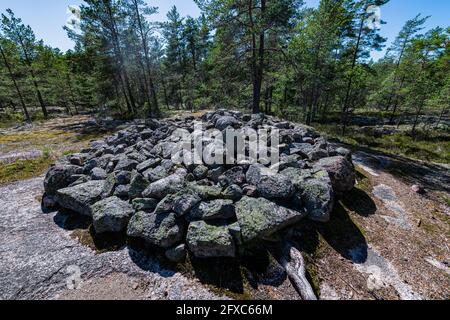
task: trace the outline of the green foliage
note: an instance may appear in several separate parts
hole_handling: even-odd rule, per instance
[[[259,111],[306,123],[341,123],[341,130],[351,125],[355,117],[375,117],[380,124],[387,122],[393,125],[408,123],[413,141],[422,131],[448,127],[447,117],[450,93],[449,51],[450,29],[436,28],[424,34],[419,34],[428,18],[418,15],[406,23],[384,58],[376,62],[370,60],[371,53],[384,47],[385,40],[372,20],[371,6],[384,6],[389,0],[321,0],[318,8],[307,8],[301,0],[195,0],[201,10],[200,18],[182,17],[175,6],[169,10],[166,23],[151,23],[149,17],[158,11],[142,0],[113,0],[107,1],[87,0],[81,7],[79,28],[66,28],[68,36],[76,42],[74,50],[63,53],[36,39],[33,31],[9,10],[3,14],[0,29],[0,119],[8,123],[30,119],[45,119],[48,112],[56,116],[62,114],[72,115],[81,112],[95,112],[100,115],[123,119],[156,116],[178,110],[195,112],[202,109],[225,108]],[[425,116],[433,116],[422,129]]]

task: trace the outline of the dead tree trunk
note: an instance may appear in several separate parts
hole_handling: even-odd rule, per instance
[[[318,300],[310,284],[306,278],[305,263],[301,253],[288,241],[282,250],[282,253],[280,259],[280,263],[284,268],[290,280],[299,294],[303,300]]]

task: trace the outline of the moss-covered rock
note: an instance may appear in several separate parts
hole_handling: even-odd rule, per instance
[[[202,202],[193,208],[189,214],[189,220],[206,220],[225,219],[229,219],[235,216],[235,209],[232,200],[224,200],[220,199],[218,200],[214,200],[207,202]]]
[[[104,181],[91,181],[72,187],[62,189],[57,191],[56,196],[56,200],[61,207],[71,210],[80,214],[85,215],[92,216],[91,206],[101,199],[102,194],[104,185]]]
[[[305,217],[305,213],[301,211],[292,210],[278,205],[264,198],[251,198],[246,196],[236,203],[236,214],[241,230],[243,242],[248,242],[260,238],[265,238],[282,229],[298,222]]]
[[[100,201],[96,203],[91,207],[91,211],[93,216],[93,225],[96,233],[120,232],[126,229],[129,220],[134,212],[132,205],[116,197],[111,197]]]
[[[133,216],[128,224],[127,235],[134,238],[140,238],[144,240],[148,243],[154,245],[164,248],[169,248],[181,242],[183,238],[184,228],[183,221],[176,218],[176,213],[169,213],[157,214],[140,211]]]
[[[235,257],[236,251],[234,241],[229,231],[227,226],[220,226],[209,224],[204,221],[198,221],[190,223],[187,235],[187,243],[189,248],[196,257],[201,258],[224,257]]]

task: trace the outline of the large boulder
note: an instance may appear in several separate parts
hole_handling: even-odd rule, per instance
[[[104,185],[104,181],[89,181],[89,182],[72,187],[65,188],[57,191],[56,196],[56,200],[58,204],[62,207],[73,211],[83,215],[92,216],[91,205],[92,205],[100,200],[102,195]]]
[[[231,127],[235,128],[241,123],[235,117],[231,116],[224,116],[217,119],[215,124],[215,128],[221,131],[225,130],[226,128]]]
[[[184,190],[174,195],[173,200],[171,207],[174,212],[179,216],[182,216],[186,214],[195,206],[199,203],[201,202],[201,198],[196,193],[191,190],[187,190],[187,191]]]
[[[187,174],[186,170],[180,168],[176,173],[171,175],[167,177],[152,183],[148,187],[148,188],[143,191],[142,196],[148,198],[155,198],[160,199],[164,198],[168,194],[172,194],[177,192],[181,190],[184,185],[185,179]]]
[[[111,197],[100,201],[94,204],[91,208],[93,219],[93,225],[96,232],[100,234],[110,232],[120,232],[126,229],[129,221],[134,212],[132,205],[116,197]]]
[[[83,173],[83,168],[78,166],[72,165],[66,165],[60,164],[62,165],[56,165],[50,168],[50,170],[48,171],[44,180],[44,187],[45,191],[48,195],[52,195],[56,193],[60,189],[66,188],[73,183],[80,177],[76,175],[79,175]]]
[[[292,210],[278,205],[264,198],[252,198],[245,196],[236,204],[236,214],[239,225],[241,229],[242,237],[243,241],[246,242],[261,238],[267,237],[280,230],[297,223],[307,215],[302,211]]]
[[[308,217],[312,220],[320,222],[328,222],[334,205],[334,193],[331,181],[327,172],[322,170],[317,171],[311,170],[304,170],[293,168],[288,168],[281,173],[291,179],[297,190],[297,195],[301,200],[308,214]]]
[[[267,168],[259,164],[251,165],[247,172],[247,181],[253,185],[255,185],[260,196],[270,199],[287,199],[291,197],[294,193],[294,188],[291,181],[286,177],[282,175],[273,172]]]
[[[209,224],[204,221],[197,221],[191,223],[189,226],[186,239],[188,247],[195,257],[201,258],[224,257],[235,257],[236,251],[234,241],[229,231],[227,226],[220,226]]]
[[[127,234],[130,237],[143,239],[147,243],[164,248],[169,248],[181,242],[183,238],[184,228],[182,221],[177,219],[175,213],[171,213],[157,214],[140,211],[135,214],[131,219],[128,225]]]
[[[218,199],[220,200],[214,200],[207,202],[202,202],[193,208],[188,216],[192,220],[206,220],[225,219],[229,219],[235,216],[235,209],[232,200],[224,200]]]
[[[339,192],[344,192],[352,190],[355,186],[356,180],[355,172],[353,164],[344,157],[342,156],[336,156],[334,157],[329,157],[320,159],[317,163],[316,167],[327,171],[331,179],[334,191]]]

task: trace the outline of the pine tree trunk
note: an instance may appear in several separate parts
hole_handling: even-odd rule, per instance
[[[253,0],[249,0],[249,13],[250,26],[252,30],[252,57],[253,91],[253,99],[252,112],[255,114],[260,112],[261,90],[263,78],[264,59],[265,45],[265,34],[262,30],[259,35],[259,48],[257,48],[256,34],[254,30],[253,9]],[[266,0],[261,0],[261,14],[263,17],[266,9]]]
[[[43,114],[43,115],[46,120],[48,117],[48,113],[44,102],[42,96],[41,92],[37,83],[36,77],[33,68],[31,60],[25,47],[21,36],[19,36],[19,42],[22,48],[25,57],[25,61],[32,78],[32,81],[35,88],[39,103],[41,107]]]
[[[24,114],[26,121],[31,123],[31,119],[29,114],[21,91],[16,80],[15,76],[4,52],[2,47],[0,45],[0,52],[4,61],[6,67],[13,83],[20,100]]]

